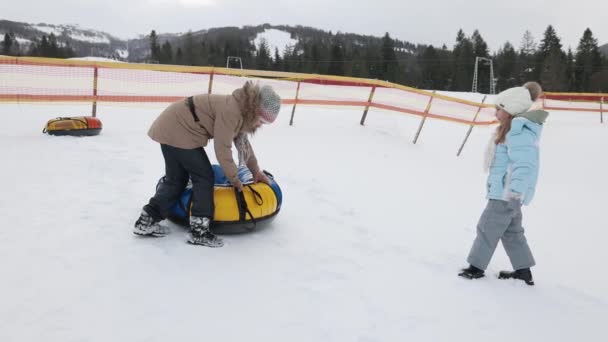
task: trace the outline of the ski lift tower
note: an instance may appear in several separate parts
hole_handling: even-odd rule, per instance
[[[474,73],[473,77],[472,92],[475,92],[474,93],[478,91],[478,73],[479,61],[484,62],[490,66],[490,94],[495,94],[495,83],[493,67],[493,63],[492,59],[484,57],[476,57],[475,62]]]
[[[241,57],[232,56],[228,56],[227,59],[226,68],[230,68],[230,62],[233,61],[238,62],[239,66],[241,70],[243,69]]]

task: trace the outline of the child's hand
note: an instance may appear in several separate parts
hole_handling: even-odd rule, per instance
[[[259,182],[263,182],[269,185],[270,185],[271,181],[270,180],[262,171],[258,171],[254,176],[254,181],[255,183]]]

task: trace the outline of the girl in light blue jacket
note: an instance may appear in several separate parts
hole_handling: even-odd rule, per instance
[[[477,235],[467,260],[471,266],[462,270],[458,275],[468,279],[482,278],[500,239],[515,271],[501,271],[498,277],[502,279],[521,279],[529,285],[534,284],[530,268],[536,264],[527,242],[522,225],[522,217],[521,206],[529,204],[533,199],[538,178],[539,164],[539,143],[543,125],[549,113],[542,110],[530,110],[534,100],[541,94],[540,85],[535,82],[530,82],[522,87],[511,88],[500,93],[496,99],[496,116],[500,123],[495,136],[489,145],[486,155],[486,168],[489,174],[487,181],[487,197],[489,201],[477,225]]]

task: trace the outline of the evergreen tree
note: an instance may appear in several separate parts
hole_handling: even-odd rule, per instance
[[[354,47],[352,55],[352,63],[351,70],[350,74],[354,77],[358,77],[367,78],[369,75],[367,71],[367,66],[361,52],[360,48]]]
[[[61,57],[60,55],[59,48],[56,36],[52,32],[49,36],[48,45],[48,51],[46,56],[49,57],[53,58],[57,58]]]
[[[566,65],[566,56],[561,49],[562,47],[561,41],[557,36],[556,32],[550,24],[546,30],[538,52],[538,64],[541,65],[540,72],[540,80],[546,90],[551,91],[564,91],[568,88],[567,84]]]
[[[283,66],[282,67],[283,61],[279,53],[279,51],[277,47],[275,47],[275,50],[273,64],[273,70],[279,71],[282,70]]]
[[[50,49],[50,45],[46,36],[47,35],[43,35],[37,50],[38,50],[38,56],[43,57],[49,57]]]
[[[524,83],[528,81],[537,81],[539,73],[539,65],[536,63],[537,45],[530,31],[526,30],[522,39],[519,51],[519,56],[516,69],[519,79],[519,83]]]
[[[454,58],[453,61],[453,85],[451,90],[458,91],[470,91],[472,84],[472,79],[475,59],[473,45],[469,39],[465,35],[461,28],[457,33],[456,44],[453,51]]]
[[[194,38],[192,33],[190,30],[185,37],[183,53],[183,64],[192,66],[197,65],[197,52],[195,46]]]
[[[496,75],[497,79],[496,88],[498,92],[520,84],[516,69],[517,67],[517,53],[512,44],[507,41],[497,54],[496,59]]]
[[[545,59],[543,63],[540,78],[541,83],[546,91],[554,91],[559,92],[568,90],[567,82],[568,83],[566,58],[561,50],[553,49]]]
[[[421,71],[421,77],[422,79],[420,85],[421,88],[431,90],[436,90],[441,88],[438,83],[440,83],[441,75],[441,68],[440,63],[439,56],[435,48],[431,45],[429,45],[420,56],[418,64],[419,63]]]
[[[13,44],[13,40],[9,34],[10,33],[5,33],[4,38],[2,50],[2,54],[7,56],[11,55],[12,48]]]
[[[178,65],[183,65],[184,61],[184,59],[183,52],[181,47],[178,47],[177,52],[176,50],[175,63]]]
[[[256,58],[256,68],[260,70],[270,70],[272,63],[271,57],[270,50],[267,43],[265,39],[261,39],[257,49]]]
[[[473,57],[480,57],[489,58],[488,46],[480,34],[476,29],[471,37],[471,41],[473,48]],[[482,63],[478,63],[478,90],[482,92],[488,91],[489,94],[490,86],[490,71],[489,64],[485,62],[480,62]]]
[[[594,38],[591,30],[588,27],[584,32],[583,36],[580,40],[577,50],[575,60],[575,67],[576,91],[585,92],[590,90],[590,81],[593,74],[601,70],[602,62],[597,40]]]
[[[394,41],[391,38],[388,31],[382,39],[382,79],[386,80],[390,82],[395,82],[397,70],[398,70],[398,62],[396,57]]]
[[[169,41],[165,41],[162,46],[160,57],[160,63],[163,64],[172,64],[173,62],[173,54],[172,47]]]
[[[152,30],[149,37],[149,41],[151,54],[150,61],[154,63],[160,63],[162,57],[161,56],[161,49],[159,43],[158,37],[155,31],[156,30]]]
[[[576,74],[575,70],[576,68],[574,60],[574,56],[571,49],[569,47],[566,57],[566,68],[565,72],[566,76],[566,83],[564,87],[565,91],[576,91]]]
[[[334,44],[332,46],[331,50],[330,61],[327,73],[331,75],[335,75],[340,76],[344,75],[344,55],[342,47],[339,41],[335,40]]]

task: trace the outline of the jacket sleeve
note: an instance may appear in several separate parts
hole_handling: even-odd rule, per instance
[[[237,168],[233,158],[232,151],[233,139],[241,124],[241,119],[235,116],[230,115],[230,111],[226,111],[222,112],[217,112],[214,125],[214,146],[216,157],[228,180],[234,185],[239,183]]]
[[[531,130],[524,128],[521,131],[507,137],[507,144],[509,157],[512,163],[512,167],[510,187],[509,191],[520,194],[525,193],[528,188],[533,177],[533,173],[538,163],[538,148],[535,135]]]

